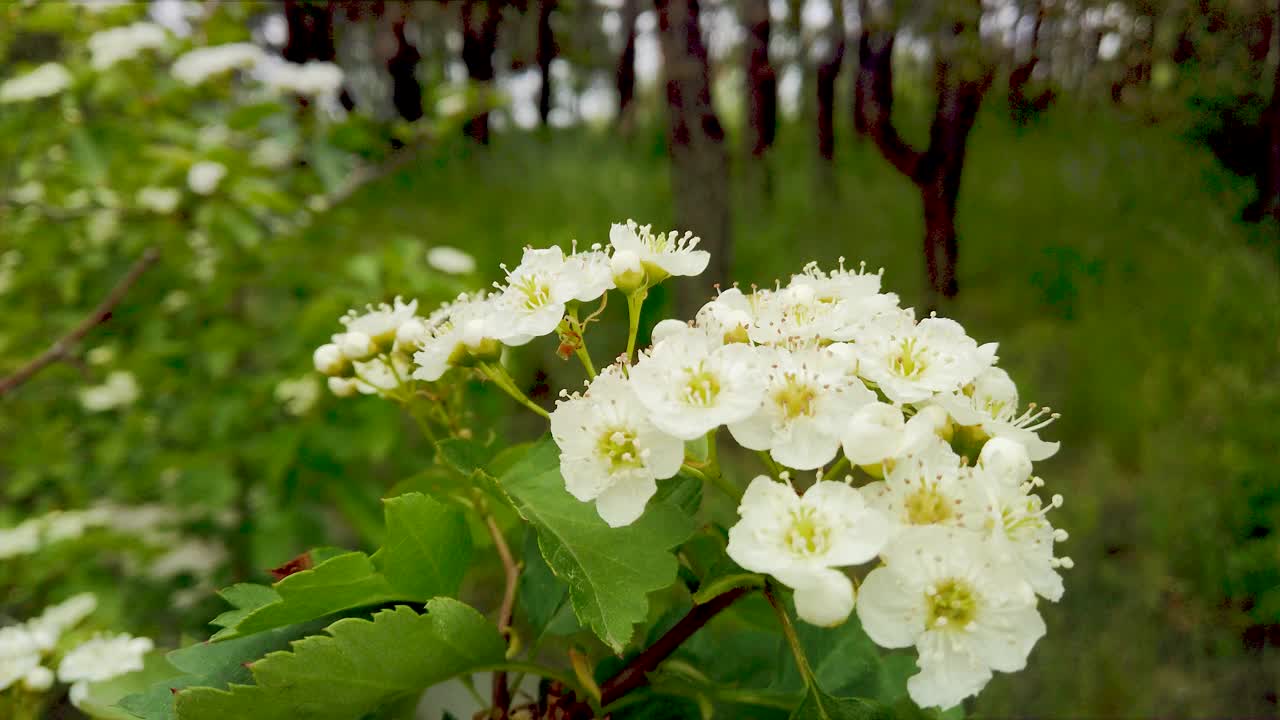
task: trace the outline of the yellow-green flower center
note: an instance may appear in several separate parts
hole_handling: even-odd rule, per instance
[[[909,379],[918,377],[928,367],[922,348],[918,346],[916,338],[909,337],[902,340],[890,358],[890,368],[898,376]]]
[[[602,433],[598,441],[598,450],[600,455],[608,459],[611,471],[616,471],[626,469],[636,469],[642,467],[643,463],[634,432],[624,429],[610,429]]]
[[[809,416],[813,414],[813,406],[818,393],[812,386],[799,382],[794,375],[788,375],[784,385],[775,391],[774,396],[775,403],[783,410],[785,418],[789,420],[802,416]]]
[[[794,554],[808,556],[826,552],[830,545],[830,528],[818,520],[813,509],[806,506],[790,511],[791,523],[784,539],[787,548]]]
[[[700,407],[708,407],[714,405],[720,392],[721,388],[718,376],[700,364],[696,367],[687,370],[685,386],[685,400],[687,404]]]
[[[524,296],[523,307],[527,310],[533,311],[542,308],[550,302],[551,296],[551,290],[548,284],[536,275],[528,275],[513,283],[513,288]]]
[[[975,619],[977,612],[978,600],[970,584],[965,581],[956,579],[946,579],[935,585],[932,593],[928,597],[928,612],[927,627],[942,625],[963,628]]]
[[[952,502],[944,495],[940,493],[935,485],[925,483],[917,490],[908,496],[905,501],[905,507],[909,523],[916,525],[938,524],[946,521],[953,516]]]

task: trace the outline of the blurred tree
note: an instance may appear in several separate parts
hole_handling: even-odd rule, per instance
[[[391,22],[395,51],[387,60],[386,65],[393,84],[392,91],[393,104],[401,118],[413,122],[423,116],[423,105],[422,90],[417,77],[417,68],[421,58],[421,54],[416,46],[410,43],[406,35],[406,24],[412,13],[412,3],[407,0],[403,0],[399,3],[398,12],[392,13]]]
[[[829,161],[834,158],[835,143],[834,126],[834,104],[836,80],[842,66],[846,47],[846,31],[844,23],[843,0],[830,0],[832,16],[827,28],[825,40],[825,55],[819,60],[816,70],[816,85],[817,115],[816,120],[818,153],[822,159]]]
[[[639,0],[623,0],[621,11],[621,25],[620,32],[623,39],[622,49],[618,57],[616,72],[616,86],[618,94],[618,125],[623,133],[628,133],[632,125],[634,112],[633,105],[636,83],[635,62],[637,31],[637,21],[639,13]]]
[[[487,87],[491,85],[495,77],[494,58],[502,6],[502,0],[464,0],[461,11],[462,39],[462,58],[470,80],[475,83],[481,83]],[[487,145],[490,139],[489,113],[486,109],[468,120],[464,126],[464,133],[480,143]]]
[[[893,90],[892,56],[895,39],[893,28],[886,23],[886,15],[873,14],[863,19],[863,36],[860,42],[859,90],[862,96],[860,124],[875,141],[882,155],[917,186],[922,200],[925,223],[924,256],[932,302],[958,294],[956,272],[958,249],[955,216],[968,138],[984,96],[991,84],[994,69],[981,59],[976,30],[982,6],[976,2],[952,9],[952,16],[944,20],[935,62],[935,84],[936,104],[930,128],[928,149],[921,151],[909,146],[892,122]]]
[[[769,45],[771,33],[771,22],[768,0],[744,0],[742,13],[746,31],[744,46],[746,59],[746,89],[747,105],[746,144],[751,155],[757,158],[762,157],[775,141],[777,125],[777,77],[769,57]]]
[[[334,17],[336,6],[335,0],[285,0],[283,6],[288,32],[288,37],[281,56],[290,62],[303,63],[313,60],[332,62],[336,60],[336,48],[334,38]],[[344,89],[338,97],[342,105],[349,110],[355,106],[351,94]],[[299,104],[305,106],[308,102],[305,97],[298,96]]]
[[[536,61],[539,67],[540,85],[538,107],[540,122],[543,127],[547,127],[552,104],[552,89],[551,62],[559,54],[551,22],[551,15],[558,5],[558,0],[537,0],[537,38]]]
[[[699,0],[657,0],[669,119],[669,150],[671,155],[672,186],[677,226],[691,231],[702,238],[701,248],[711,252],[712,262],[704,276],[712,283],[724,283],[729,276],[731,243],[731,231],[727,156],[724,147],[724,132],[712,102],[707,48],[699,27]],[[682,308],[690,316],[703,300],[685,296],[680,297]]]
[[[1036,0],[1034,4],[1032,29],[1028,44],[1028,53],[1026,58],[1020,62],[1016,62],[1008,77],[1008,90],[1007,99],[1010,117],[1017,126],[1026,126],[1034,116],[1048,108],[1054,98],[1053,89],[1046,89],[1034,97],[1028,97],[1026,92],[1035,70],[1041,59],[1041,37],[1046,11],[1044,0]]]
[[[1256,220],[1267,217],[1280,221],[1280,62],[1273,72],[1271,95],[1270,101],[1263,115],[1262,126],[1266,133],[1263,157],[1257,178],[1258,199],[1245,214],[1247,219]],[[1276,2],[1275,15],[1271,27],[1280,22],[1280,2]],[[1268,37],[1268,47],[1272,38]]]

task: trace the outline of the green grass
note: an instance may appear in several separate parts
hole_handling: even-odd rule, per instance
[[[1116,114],[1057,111],[1029,131],[1016,134],[994,110],[984,114],[972,139],[960,208],[960,298],[942,311],[961,320],[979,340],[1000,340],[1001,358],[1029,399],[1050,405],[1064,416],[1046,435],[1064,441],[1061,453],[1039,469],[1051,489],[1068,497],[1056,520],[1073,534],[1065,549],[1075,560],[1062,603],[1043,607],[1050,629],[1024,674],[997,677],[973,709],[982,716],[1247,715],[1275,714],[1280,665],[1276,648],[1250,652],[1241,640],[1248,626],[1280,623],[1280,474],[1275,470],[1280,402],[1280,288],[1274,228],[1245,228],[1234,219],[1251,191],[1165,127],[1144,127]],[[486,152],[459,144],[359,195],[345,212],[360,215],[361,237],[336,240],[371,252],[398,236],[466,248],[485,265],[517,261],[521,245],[568,241],[605,242],[607,223],[628,217],[665,226],[672,222],[667,168],[660,133],[652,130],[624,143],[608,135],[504,136]],[[921,217],[916,194],[869,146],[843,138],[834,184],[819,181],[807,131],[789,127],[772,162],[775,192],[769,201],[740,186],[735,199],[736,277],[744,283],[770,283],[814,258],[828,264],[840,255],[886,269],[885,284],[913,305],[922,299]],[[386,287],[387,292],[413,293],[414,287]]]

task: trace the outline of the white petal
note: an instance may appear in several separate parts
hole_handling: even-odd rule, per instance
[[[967,654],[963,648],[957,648],[943,632],[929,632],[923,637],[919,647],[921,672],[908,679],[908,692],[912,700],[921,707],[938,707],[945,710],[958,705],[965,698],[977,694],[991,678],[992,674],[990,669]]]
[[[710,254],[706,251],[694,250],[655,255],[652,259],[655,263],[672,276],[695,276],[701,274],[709,264]]]
[[[649,454],[645,461],[647,470],[657,479],[665,479],[673,476],[678,472],[684,460],[685,448],[682,440],[666,434],[656,429],[644,431],[638,438],[638,442]]]
[[[845,454],[853,464],[866,465],[877,463],[895,455],[901,442],[905,424],[901,410],[894,406],[883,403],[871,403],[858,408],[850,419],[842,439]]]
[[[978,465],[998,480],[1010,485],[1019,485],[1029,477],[1032,470],[1032,463],[1023,445],[1010,439],[997,437],[987,440],[978,457]]]
[[[769,515],[784,512],[797,503],[797,497],[793,489],[785,483],[778,482],[765,475],[755,477],[749,485],[740,503],[738,510],[743,517],[756,514]]]
[[[843,623],[850,615],[854,606],[854,588],[849,578],[839,571],[828,569],[821,569],[807,578],[801,578],[792,586],[795,591],[794,597],[797,613],[800,619],[812,624],[824,627],[832,627]],[[794,582],[798,578],[789,578]]]
[[[651,478],[629,478],[624,481],[617,482],[602,492],[596,499],[597,512],[611,528],[629,525],[641,516],[649,499],[656,493],[656,482]]]
[[[813,421],[805,422],[794,422],[791,431],[773,442],[772,455],[782,465],[799,470],[814,470],[827,464],[834,460],[840,448],[840,443],[836,436],[818,428]]]
[[[871,639],[879,645],[888,648],[897,648],[913,646],[925,628],[926,608],[922,589],[907,585],[891,569],[882,567],[872,571],[861,585],[857,603],[857,613],[863,628]]]
[[[567,491],[577,499],[585,502],[593,500],[602,494],[615,480],[609,475],[601,463],[586,459],[571,459],[561,454],[561,472]]]
[[[770,449],[773,438],[773,416],[764,407],[747,419],[729,425],[728,429],[733,438],[737,443],[745,448],[758,451]]]
[[[1028,655],[1036,643],[1046,632],[1045,624],[1035,606],[1007,610],[994,608],[980,614],[976,622],[976,626],[970,635],[970,643],[979,657],[994,669],[1003,672],[1017,672],[1025,667]]]

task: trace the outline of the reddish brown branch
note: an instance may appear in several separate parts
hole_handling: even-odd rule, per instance
[[[144,251],[121,279],[92,311],[74,327],[51,345],[48,349],[7,377],[0,379],[0,398],[28,380],[49,365],[65,359],[73,348],[96,326],[108,320],[120,302],[145,271],[159,259],[159,251],[153,247]]]
[[[513,615],[519,572],[519,568],[506,542],[502,532],[492,515],[486,515],[485,521],[504,570],[504,591],[497,622],[499,632],[505,635],[510,629]],[[505,671],[493,672],[492,685],[492,700],[495,711],[499,711],[498,718],[507,718],[510,709],[511,697]]]
[[[605,707],[648,682],[647,674],[651,672],[691,636],[715,616],[723,611],[748,592],[749,588],[740,587],[728,591],[700,605],[696,605],[683,618],[652,645],[637,656],[620,671],[601,685],[601,705]]]

